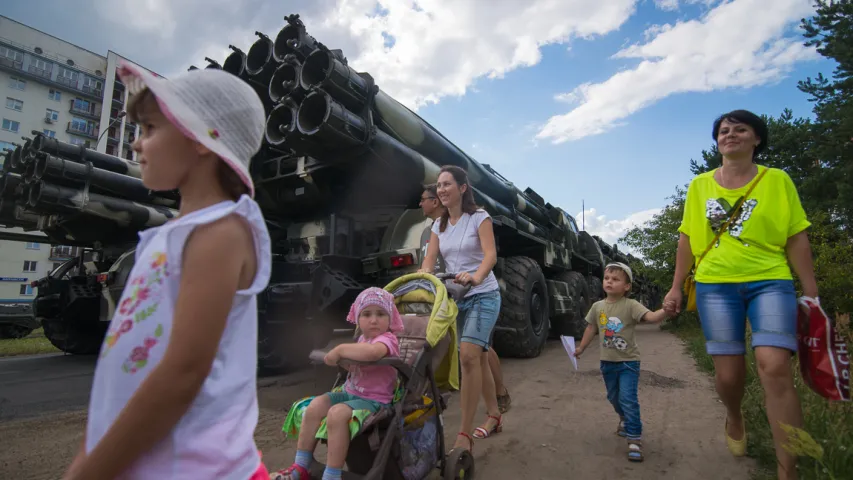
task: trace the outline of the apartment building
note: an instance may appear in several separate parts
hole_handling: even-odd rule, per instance
[[[122,115],[127,101],[127,90],[115,73],[119,62],[128,60],[111,51],[104,56],[80,47],[4,16],[0,15],[0,99],[3,103],[0,113],[0,149],[13,149],[25,141],[22,137],[33,138],[33,131],[70,143],[131,160],[137,160],[130,144],[138,137],[139,127]],[[77,255],[74,248],[41,243],[0,240],[0,301],[28,301],[33,297],[29,282],[42,277],[57,264]],[[21,229],[2,229],[14,232]]]

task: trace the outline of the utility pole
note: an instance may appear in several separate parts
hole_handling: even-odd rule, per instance
[[[585,200],[582,199],[582,230],[585,231]]]

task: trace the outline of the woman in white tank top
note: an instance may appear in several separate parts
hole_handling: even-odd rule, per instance
[[[500,309],[501,300],[498,282],[492,270],[497,260],[497,256],[492,222],[488,213],[476,205],[466,172],[457,166],[444,166],[441,170],[437,184],[438,197],[445,209],[444,213],[433,225],[427,253],[420,271],[432,272],[438,253],[444,258],[446,272],[458,273],[454,282],[472,287],[458,304],[459,312],[457,322],[460,335],[460,356],[462,367],[462,422],[454,447],[473,450],[473,439],[469,433],[473,426],[473,417],[477,410],[481,394],[487,407],[488,418],[484,425],[475,429],[473,435],[477,438],[485,438],[502,430],[502,418],[497,401],[494,381],[489,366],[488,352],[490,347],[492,334]]]

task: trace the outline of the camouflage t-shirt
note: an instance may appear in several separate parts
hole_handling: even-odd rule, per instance
[[[597,325],[602,342],[600,360],[613,362],[626,361],[640,361],[640,353],[636,344],[634,332],[635,327],[650,310],[634,299],[624,297],[612,304],[605,299],[594,303],[586,317],[588,324]]]

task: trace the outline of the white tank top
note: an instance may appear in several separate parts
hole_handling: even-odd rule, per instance
[[[440,253],[445,262],[445,271],[449,273],[456,273],[467,272],[471,274],[475,273],[484,259],[484,252],[481,245],[479,235],[479,226],[491,216],[483,209],[479,209],[473,215],[464,212],[455,225],[451,225],[448,219],[445,231],[440,233],[440,219],[435,221],[432,226],[432,231],[438,236]],[[494,271],[490,271],[488,275],[479,286],[473,287],[466,293],[465,297],[500,289]]]
[[[244,195],[236,202],[226,201],[186,215],[161,226],[141,232],[135,255],[136,260],[104,341],[94,376],[88,415],[86,450],[91,453],[143,381],[162,358],[169,340],[181,276],[181,258],[184,245],[193,229],[234,213],[246,218],[252,229],[258,258],[256,276],[250,288],[237,292],[210,372],[193,404],[169,434],[133,464],[121,479],[199,479],[246,480],[258,469],[260,460],[254,440],[254,432],[258,418],[256,380],[258,320],[256,296],[269,282],[271,263],[271,242],[261,211],[252,199]]]

